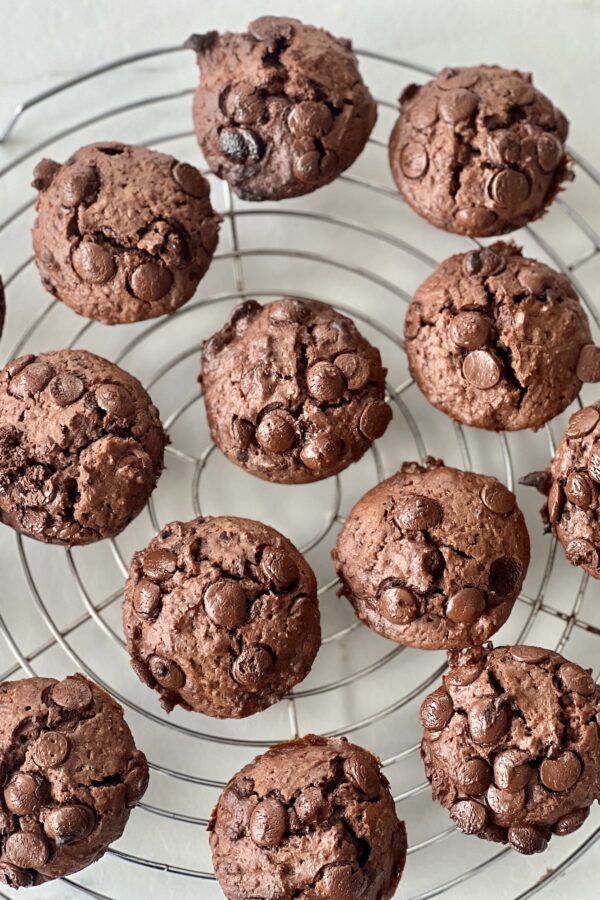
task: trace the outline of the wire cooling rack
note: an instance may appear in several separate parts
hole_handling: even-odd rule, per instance
[[[18,107],[0,138],[0,266],[7,290],[8,320],[1,347],[3,362],[22,353],[75,345],[103,354],[139,377],[155,399],[171,437],[166,469],[146,510],[117,539],[70,551],[44,546],[5,529],[1,530],[0,678],[40,674],[61,677],[79,669],[108,689],[124,706],[128,720],[151,765],[151,784],[122,838],[96,866],[37,890],[39,898],[211,898],[221,896],[212,874],[205,824],[221,787],[238,768],[271,743],[311,731],[347,736],[380,754],[409,836],[409,858],[398,896],[418,900],[435,897],[467,898],[594,897],[592,885],[563,893],[555,883],[600,837],[598,811],[570,838],[555,838],[546,854],[531,859],[458,833],[443,810],[432,802],[419,759],[418,705],[444,671],[445,655],[401,648],[358,625],[346,600],[338,599],[330,552],[345,514],[360,495],[406,460],[437,454],[452,464],[497,475],[518,492],[532,535],[533,559],[519,603],[495,642],[546,643],[597,672],[600,620],[597,585],[567,564],[551,539],[542,535],[537,497],[517,485],[520,475],[544,467],[566,420],[566,414],[537,434],[493,435],[457,426],[428,406],[409,376],[401,338],[404,313],[412,292],[442,258],[477,243],[438,232],[418,219],[402,202],[390,179],[386,146],[402,87],[432,74],[423,68],[367,51],[359,51],[362,72],[379,99],[379,121],[365,151],[351,170],[325,189],[290,202],[251,205],[235,199],[226,184],[211,177],[213,202],[225,216],[218,253],[195,298],[172,317],[112,328],[83,320],[43,291],[32,263],[29,234],[35,197],[28,185],[34,163],[44,154],[63,161],[77,146],[103,138],[139,142],[199,163],[199,152],[192,134],[190,102],[195,76],[192,56],[172,46],[117,60],[40,94]],[[313,671],[288,699],[263,713],[241,722],[222,722],[177,710],[167,716],[129,668],[120,625],[120,603],[128,559],[167,521],[202,514],[250,515],[277,527],[303,549],[318,574],[324,641]],[[197,384],[200,343],[218,329],[241,298],[271,299],[288,293],[322,299],[353,316],[368,338],[379,346],[388,369],[388,393],[394,409],[393,425],[366,457],[336,478],[312,486],[290,487],[262,483],[227,462],[211,443]],[[571,149],[577,177],[543,220],[515,235],[528,254],[542,258],[569,275],[579,292],[598,340],[600,321],[600,176]]]

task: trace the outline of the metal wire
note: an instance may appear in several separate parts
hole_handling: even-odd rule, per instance
[[[178,321],[196,316],[210,307],[224,305],[223,319],[232,302],[252,296],[274,298],[283,293],[277,284],[265,284],[263,288],[246,288],[245,266],[257,260],[295,260],[334,271],[339,277],[352,276],[365,299],[372,288],[389,297],[390,304],[407,304],[411,292],[373,268],[330,256],[326,250],[329,230],[370,239],[431,270],[437,261],[407,238],[356,219],[316,209],[281,207],[241,207],[225,183],[223,211],[231,249],[216,254],[213,266],[230,264],[234,290],[200,296],[177,313]],[[49,636],[35,646],[23,647],[1,612],[0,628],[14,661],[1,673],[0,678],[34,674],[44,655],[59,649],[71,666],[83,671],[113,694],[127,710],[158,729],[155,736],[175,734],[205,744],[241,749],[240,764],[248,759],[251,749],[259,750],[274,742],[206,730],[215,725],[199,716],[187,716],[184,723],[144,707],[116,687],[104,671],[98,671],[77,648],[77,639],[87,625],[98,629],[98,638],[114,645],[123,657],[126,652],[121,633],[111,625],[111,611],[123,595],[120,588],[97,600],[84,572],[83,557],[66,550],[66,565],[83,610],[67,623],[57,623],[30,560],[27,540],[15,534],[14,556],[19,562],[31,600]],[[556,545],[549,541],[544,569],[536,596],[520,595],[519,606],[525,614],[517,641],[525,640],[538,616],[547,615],[560,626],[555,647],[562,652],[576,633],[599,637],[600,628],[582,616],[587,576],[581,578],[570,608],[561,609],[546,598],[557,560]],[[576,286],[591,318],[600,328],[600,306],[591,297],[579,273],[600,254],[600,237],[583,212],[570,204],[568,194],[559,198],[556,204],[590,246],[570,264],[560,250],[534,226],[527,229],[528,237]],[[310,687],[300,687],[287,698],[289,730],[275,739],[284,740],[299,734],[300,709],[308,700],[350,687],[398,662],[405,649],[387,644],[381,655],[368,663],[351,666],[344,674]],[[0,182],[65,137],[75,138],[81,129],[144,107],[170,103],[191,94],[190,87],[168,93],[147,96],[99,111],[52,134],[14,156],[0,170]],[[0,136],[0,145],[7,143],[23,116],[61,93],[136,63],[177,54],[177,46],[143,52],[112,62],[41,93],[17,107]],[[438,681],[446,666],[437,666],[391,702],[378,706],[375,696],[371,711],[329,731],[330,735],[353,734],[375,724],[391,723],[393,714],[409,706]],[[321,251],[261,246],[261,226],[281,219],[296,226],[306,222],[322,233]],[[215,448],[210,442],[193,454],[175,443],[166,449],[172,460],[188,468],[194,514],[202,513],[203,479]],[[414,384],[407,377],[398,385],[387,384],[387,394],[421,458],[442,448],[430,447],[405,397]],[[108,852],[112,859],[139,867],[140,874],[153,869],[181,879],[213,880],[212,872],[147,858],[142,846],[137,854],[114,848]],[[463,898],[465,885],[510,852],[504,848],[463,870],[457,857],[455,874],[412,896],[414,900],[441,896],[460,885]],[[333,479],[333,493],[320,526],[300,549],[308,553],[333,540],[332,529],[342,523],[342,480]],[[515,900],[532,897],[565,872],[600,836],[598,827],[554,868],[524,890]],[[367,312],[367,301],[360,309],[335,301],[336,308],[348,313],[403,354],[403,342],[393,327]],[[339,179],[363,195],[364,209],[375,195],[400,204],[399,194],[389,185],[351,171]],[[130,356],[143,353],[151,340],[170,320],[162,317],[135,329],[135,336],[112,357],[127,368]],[[165,766],[153,758],[151,747],[149,753],[152,775],[212,790],[212,801],[223,781]],[[57,301],[48,300],[24,330],[7,357],[23,354],[51,317]],[[139,807],[158,821],[204,827],[208,819],[145,801]],[[175,367],[198,354],[200,346],[196,343],[165,358],[145,381],[150,391]],[[180,398],[165,420],[167,429],[174,431],[198,405],[200,394],[191,391]],[[358,54],[370,62],[405,70],[420,78],[433,73],[421,67],[365,50]],[[346,649],[361,625],[355,622],[325,634],[322,647]],[[21,227],[34,202],[20,200],[0,223],[0,234]],[[411,857],[449,840],[456,833],[453,826],[446,826],[410,846]],[[512,488],[517,479],[510,440],[502,434],[498,438],[506,483]],[[464,468],[472,468],[473,436],[457,425],[453,431]],[[420,746],[411,740],[383,761],[389,774],[403,762],[410,763]],[[31,256],[17,263],[5,279],[9,298],[32,265]],[[396,793],[398,807],[429,790],[421,775],[415,783]],[[121,582],[128,566],[118,540],[109,542],[113,561]],[[150,147],[189,137],[190,129],[139,140]],[[103,900],[112,899],[73,878],[63,880],[70,890]],[[386,475],[382,458],[376,446],[371,452],[373,478],[364,490]],[[598,189],[600,177],[594,168],[571,150],[575,164]],[[86,321],[70,340],[69,347],[86,342],[95,324]],[[242,246],[241,232],[244,221],[253,223],[254,246]],[[154,496],[148,504],[148,515],[154,531],[161,527]],[[337,587],[334,578],[321,582],[318,595],[322,598]],[[394,102],[379,100],[381,110],[395,109]],[[386,143],[373,137],[371,147],[382,150]],[[555,444],[549,427],[546,431],[550,452]]]

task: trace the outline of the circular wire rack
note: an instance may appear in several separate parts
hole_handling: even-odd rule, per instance
[[[562,553],[542,531],[534,495],[517,487],[520,476],[544,467],[565,424],[565,415],[537,434],[493,435],[457,426],[429,406],[410,379],[401,338],[403,315],[413,290],[443,257],[479,243],[437,232],[409,211],[392,184],[387,165],[387,138],[397,111],[396,97],[409,81],[424,81],[432,71],[366,50],[357,51],[365,78],[378,97],[379,121],[360,160],[333,184],[305,198],[277,204],[247,204],[234,197],[227,184],[211,177],[213,203],[224,215],[219,250],[195,297],[173,316],[113,329],[82,319],[44,293],[35,274],[28,236],[36,197],[27,185],[34,162],[44,154],[64,159],[80,144],[102,139],[129,140],[197,162],[199,153],[191,129],[192,59],[169,46],[120,59],[51,88],[19,106],[0,136],[0,261],[7,293],[8,319],[2,346],[4,362],[22,353],[64,346],[80,346],[108,357],[139,376],[159,407],[172,442],[167,449],[167,468],[145,511],[116,539],[73,551],[48,547],[3,528],[0,545],[5,574],[0,604],[1,679],[84,672],[121,701],[137,741],[149,758],[152,783],[121,839],[96,866],[39,889],[40,897],[155,898],[219,897],[211,866],[205,826],[221,787],[237,769],[272,743],[309,732],[346,736],[380,754],[409,836],[409,858],[398,896],[419,900],[432,897],[475,898],[488,895],[491,876],[496,898],[550,896],[554,882],[599,840],[600,827],[596,813],[571,838],[555,839],[543,856],[525,860],[507,849],[461,836],[432,799],[419,759],[418,705],[445,670],[444,654],[413,651],[384,640],[358,624],[345,600],[338,598],[330,553],[343,518],[357,498],[408,459],[443,456],[447,463],[495,474],[518,493],[532,534],[533,560],[521,597],[496,642],[544,643],[588,666],[596,664],[600,624],[593,582],[565,564]],[[167,521],[203,514],[245,514],[278,527],[302,549],[318,574],[324,641],[312,673],[284,702],[246,721],[221,722],[179,710],[168,716],[130,670],[120,624],[120,603],[128,561]],[[197,382],[200,344],[221,325],[241,298],[267,300],[289,294],[324,299],[351,316],[380,349],[388,371],[387,392],[394,409],[394,422],[364,459],[339,476],[316,485],[296,487],[265,484],[229,464],[211,443]],[[571,148],[577,178],[545,218],[516,235],[528,253],[546,260],[572,278],[598,337],[600,326],[598,285],[600,175]]]

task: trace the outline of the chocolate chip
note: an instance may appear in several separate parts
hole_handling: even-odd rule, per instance
[[[46,864],[49,857],[49,849],[45,840],[42,836],[33,832],[20,831],[9,835],[4,845],[4,856],[14,865],[24,869],[38,869]]]
[[[257,443],[265,450],[275,453],[282,453],[292,448],[296,441],[297,437],[294,419],[286,410],[276,409],[265,414],[256,429],[255,435]]]
[[[362,753],[357,753],[349,756],[344,760],[343,768],[346,776],[356,788],[371,798],[377,797],[380,793],[381,783],[379,768],[375,760],[370,754]]]
[[[41,191],[46,190],[50,185],[56,174],[62,168],[58,163],[50,159],[44,158],[37,163],[33,171],[33,176],[32,185],[36,190]]]
[[[75,402],[84,394],[85,387],[81,379],[72,374],[64,373],[55,376],[49,383],[49,391],[54,401],[61,407],[66,407]]]
[[[235,660],[232,667],[232,675],[235,681],[245,690],[251,692],[259,690],[268,679],[274,667],[274,659],[271,651],[260,644],[251,644],[243,649],[240,654]]]
[[[480,234],[488,230],[493,225],[497,218],[496,214],[491,210],[484,207],[466,207],[458,210],[454,215],[455,222],[464,233],[471,234]]]
[[[134,404],[128,391],[123,386],[109,383],[101,384],[96,390],[95,395],[96,402],[99,408],[112,415],[119,418],[129,418],[134,412]]]
[[[473,800],[461,800],[453,804],[450,810],[450,815],[453,820],[461,831],[466,834],[479,834],[485,826],[487,821],[487,811],[483,805]]]
[[[25,399],[33,396],[41,392],[51,380],[54,375],[53,367],[42,361],[30,363],[23,368],[11,379],[9,391],[11,395],[21,399]]]
[[[248,602],[246,594],[239,582],[222,579],[210,585],[204,595],[204,606],[209,619],[216,625],[231,629],[243,624],[247,620],[248,610]]]
[[[506,265],[506,259],[502,254],[489,248],[484,248],[472,251],[465,255],[463,266],[467,275],[472,276],[479,276],[482,278],[486,278],[492,275],[498,274],[503,271]]]
[[[420,143],[412,142],[405,145],[402,149],[400,155],[400,166],[404,175],[410,179],[420,179],[426,172],[429,165],[429,158],[426,148]]]
[[[36,764],[42,768],[53,768],[59,766],[68,758],[70,751],[70,742],[68,737],[64,734],[60,732],[47,731],[42,733],[36,742],[33,747],[32,754]]]
[[[299,571],[298,566],[294,558],[286,550],[273,548],[266,548],[263,553],[261,560],[261,570],[268,582],[274,586],[276,590],[283,590],[288,588],[296,582],[299,576]]]
[[[35,777],[28,773],[17,772],[4,788],[4,802],[9,810],[19,816],[24,816],[36,813],[43,799],[41,785]]]
[[[559,678],[565,690],[571,691],[584,696],[590,696],[594,694],[596,689],[596,685],[589,671],[583,669],[579,666],[570,662],[566,662],[560,666],[558,672]]]
[[[185,681],[185,674],[177,664],[171,660],[157,655],[154,655],[149,658],[148,663],[150,671],[158,684],[165,689],[176,691],[184,685]]]
[[[62,205],[68,208],[74,208],[85,202],[89,202],[94,198],[98,191],[99,185],[99,177],[96,169],[89,166],[82,166],[78,168],[69,168],[60,185],[60,197]]]
[[[75,249],[72,254],[72,265],[75,272],[84,282],[92,284],[103,284],[109,281],[115,274],[116,266],[110,251],[103,246],[89,241],[82,241]]]
[[[530,193],[530,185],[526,176],[522,173],[512,169],[504,169],[493,176],[488,187],[491,196],[498,206],[511,211],[517,211],[527,199]]]
[[[474,113],[478,106],[478,98],[476,94],[466,89],[457,89],[443,94],[438,103],[439,114],[444,121],[450,124],[454,124],[470,118]]]
[[[425,729],[437,731],[443,729],[450,720],[454,711],[452,700],[449,694],[441,688],[439,688],[427,697],[423,702],[420,709],[420,716],[422,725]]]
[[[552,173],[559,164],[563,156],[563,147],[561,142],[552,134],[546,133],[538,138],[536,149],[538,161],[541,169],[547,173]]]
[[[494,780],[497,787],[504,791],[511,792],[518,792],[523,790],[529,782],[533,771],[528,764],[528,757],[526,753],[517,749],[512,749],[497,754],[494,761]]]
[[[565,551],[567,558],[573,565],[594,568],[598,567],[598,552],[596,548],[590,541],[580,538],[575,538],[566,546]]]
[[[487,343],[491,329],[491,321],[478,312],[470,311],[464,311],[458,313],[452,321],[450,332],[451,338],[456,345],[467,350],[474,350],[483,347]]]
[[[336,175],[338,166],[338,157],[334,150],[327,149],[324,154],[320,159],[319,167],[321,175],[326,179],[331,179]]]
[[[146,553],[143,557],[142,565],[144,573],[151,579],[158,581],[163,581],[176,572],[177,568],[177,556],[172,552],[162,549],[158,549]]]
[[[582,767],[581,763],[577,755],[573,752],[565,749],[554,758],[545,759],[540,766],[540,778],[545,787],[554,792],[559,792],[570,790],[576,783],[581,775]]]
[[[143,795],[147,789],[149,781],[149,776],[148,767],[144,759],[143,764],[133,766],[129,772],[125,775],[124,782],[126,790],[126,798],[127,806],[131,807],[135,805]]]
[[[518,163],[521,159],[522,153],[522,146],[521,142],[517,136],[508,131],[499,131],[494,132],[488,136],[487,145],[491,156],[494,162],[503,164],[514,165]]]
[[[15,888],[32,886],[34,878],[33,874],[29,871],[18,868],[4,862],[0,864],[0,883]]]
[[[94,813],[89,807],[77,803],[62,806],[51,810],[45,815],[43,823],[46,834],[59,846],[70,844],[88,837],[94,828],[96,819]]]
[[[300,452],[300,459],[304,466],[316,473],[326,471],[336,464],[342,456],[343,450],[342,441],[333,435],[321,432],[317,434],[309,437]]]
[[[320,401],[332,402],[337,400],[342,396],[345,387],[343,375],[336,365],[325,362],[318,362],[309,368],[306,374],[307,387],[310,394],[316,399]]]
[[[288,117],[288,125],[293,135],[298,138],[308,137],[318,138],[327,134],[333,128],[333,117],[328,107],[323,102],[307,101],[301,101],[293,106]]]
[[[438,117],[438,97],[431,94],[429,96],[419,97],[419,102],[414,104],[407,112],[408,117],[411,122],[417,129],[422,130],[426,129],[437,121]],[[415,88],[415,96],[419,94],[419,86],[413,85],[404,90],[401,100],[403,103],[407,97],[406,91]]]
[[[172,169],[172,177],[181,190],[192,197],[199,198],[209,197],[210,189],[209,184],[198,169],[191,165],[183,162],[177,162]]]
[[[447,618],[457,624],[471,624],[478,620],[484,612],[486,607],[485,599],[482,593],[476,588],[464,588],[455,594],[447,601],[445,613]]]
[[[559,522],[563,512],[565,500],[565,493],[559,481],[554,481],[551,486],[548,495],[548,500],[547,504],[548,512],[548,517],[550,524],[555,524]]]
[[[469,353],[464,360],[462,368],[463,375],[467,382],[479,389],[486,390],[490,389],[498,383],[501,377],[502,372],[500,364],[494,355],[488,351],[484,350],[474,350]]]
[[[161,610],[161,591],[158,585],[147,578],[142,578],[136,586],[133,593],[132,603],[135,610],[141,617],[148,619],[155,619]]]
[[[587,466],[588,472],[593,480],[598,483],[600,483],[600,441],[596,440],[592,445],[589,451]]]
[[[320,877],[316,883],[317,897],[329,900],[351,900],[363,894],[363,889],[356,887],[352,867],[349,863],[333,863],[323,867]]]
[[[379,612],[385,619],[394,624],[403,625],[408,624],[416,619],[419,614],[419,602],[416,597],[408,588],[393,585],[384,589],[379,596],[377,603],[377,607]]]
[[[12,378],[18,374],[27,366],[31,363],[35,362],[36,358],[33,354],[27,354],[15,359],[7,365],[6,370],[10,378]]]
[[[248,27],[248,31],[256,40],[275,41],[279,40],[290,41],[296,31],[296,26],[299,24],[297,20],[288,17],[264,15],[252,21]]]
[[[479,757],[475,757],[464,762],[460,767],[457,774],[457,785],[463,792],[469,796],[478,796],[484,794],[491,782],[492,776],[492,770],[485,760]]]
[[[157,301],[167,294],[173,283],[173,277],[169,269],[157,262],[145,262],[138,266],[132,273],[130,277],[130,282],[133,293],[137,298],[149,303]]]
[[[59,706],[68,710],[83,710],[88,708],[92,702],[93,698],[93,694],[92,689],[88,682],[81,676],[69,676],[53,686],[51,694],[53,701]]]
[[[497,599],[503,599],[511,596],[519,589],[523,579],[523,570],[521,564],[517,559],[510,557],[501,557],[494,561],[490,567],[488,580],[489,590]]]
[[[242,128],[226,127],[221,130],[219,134],[219,148],[227,157],[235,162],[244,162],[249,159],[255,161],[259,161],[264,154],[265,147],[259,136],[253,131],[247,128]]]
[[[587,344],[582,347],[577,363],[576,374],[580,381],[584,383],[595,383],[600,382],[600,348],[592,344]]]
[[[265,108],[265,103],[259,91],[251,84],[247,82],[239,82],[231,86],[224,99],[225,113],[239,125],[250,125],[256,123],[262,118]]]
[[[494,743],[510,728],[510,719],[509,715],[504,707],[499,707],[490,699],[482,699],[474,702],[468,712],[468,723],[472,740],[477,744]]]
[[[394,521],[399,528],[409,531],[419,531],[431,529],[440,524],[443,518],[443,510],[439,502],[431,498],[419,495],[407,495],[402,496],[397,502],[394,514]]]
[[[303,183],[314,184],[320,180],[321,176],[320,166],[321,158],[318,150],[311,150],[295,158],[293,164],[293,171],[296,178]]]
[[[565,815],[556,822],[553,827],[553,832],[560,836],[565,836],[572,833],[582,825],[584,821],[588,818],[590,811],[590,807],[585,807],[571,812]]]
[[[514,510],[516,503],[516,499],[513,493],[500,483],[496,481],[486,483],[481,492],[481,499],[485,506],[493,513],[499,515],[507,515]]]
[[[372,441],[377,439],[384,434],[393,416],[390,405],[383,401],[370,401],[363,409],[360,415],[359,422],[359,430],[366,439]]]
[[[501,821],[506,819],[511,820],[522,810],[526,802],[525,790],[510,791],[500,789],[494,785],[489,786],[486,796],[487,804]]]
[[[371,373],[371,363],[367,358],[354,353],[343,353],[335,358],[335,365],[344,374],[348,388],[353,391],[361,389],[368,383]]]
[[[540,664],[549,658],[549,651],[542,648],[525,645],[515,645],[510,648],[510,653],[515,660],[532,664]]]
[[[529,855],[534,853],[541,852],[547,848],[547,839],[542,831],[534,826],[513,826],[508,829],[508,840],[515,849],[521,853]]]
[[[597,490],[594,484],[588,475],[584,472],[580,472],[573,470],[568,474],[565,486],[565,493],[568,500],[575,505],[581,508],[585,509],[591,506],[596,498]]]
[[[242,418],[236,418],[232,420],[231,430],[232,436],[235,446],[243,450],[247,449],[252,444],[254,437],[254,427],[250,421]]]
[[[600,412],[595,406],[590,406],[579,410],[570,416],[567,428],[564,434],[569,438],[577,438],[582,437],[590,433],[596,426],[600,418]]]
[[[275,798],[268,797],[258,803],[251,814],[249,825],[249,833],[254,843],[265,849],[271,849],[280,844],[286,832],[288,825],[287,810],[280,801]]]
[[[479,664],[465,665],[451,668],[445,677],[445,681],[450,685],[462,687],[473,683],[479,676],[483,670],[483,665]]]

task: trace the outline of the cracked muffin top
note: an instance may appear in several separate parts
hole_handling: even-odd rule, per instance
[[[447,809],[460,830],[487,840],[509,844],[522,854],[542,852],[552,835],[568,835],[580,827],[589,814],[591,805],[600,798],[600,690],[588,671],[554,652],[532,646],[487,647],[449,654],[451,664],[441,687],[427,697],[420,708],[424,733],[421,752],[434,797]]]
[[[370,490],[352,509],[338,537],[333,556],[341,583],[340,594],[347,596],[360,620],[379,634],[403,644],[424,649],[454,649],[483,643],[506,622],[521,588],[529,564],[530,548],[526,525],[513,493],[493,477],[448,468],[439,460],[428,458],[424,467],[416,463],[404,463],[399,472]]]
[[[79,314],[106,324],[135,322],[173,312],[191,298],[207,270],[218,241],[219,216],[213,211],[209,198],[210,185],[196,168],[165,154],[139,146],[116,143],[96,143],[80,149],[63,165],[44,158],[35,168],[33,186],[38,189],[37,217],[33,230],[34,257],[45,288]]]
[[[598,515],[600,504],[600,402],[579,410],[570,417],[567,427],[548,469],[543,472],[534,472],[522,479],[523,483],[537,488],[548,497],[542,509],[542,517],[562,545],[568,560],[572,565],[579,566],[594,578],[600,579],[600,521]]]
[[[3,791],[0,813],[1,828],[0,883],[15,888],[37,885],[78,871],[101,857],[111,843],[121,836],[132,808],[145,792],[148,782],[148,767],[144,754],[137,750],[120,706],[105,691],[77,673],[60,681],[48,678],[35,677],[0,684],[0,751]]]
[[[147,548],[135,554],[130,565],[123,608],[123,622],[133,669],[141,680],[160,694],[161,704],[168,712],[176,705],[220,718],[238,718],[251,715],[277,702],[308,674],[319,648],[321,637],[316,578],[300,552],[277,531],[256,521],[233,517],[215,517],[168,524]]]
[[[156,408],[138,380],[107,360],[83,350],[62,350],[16,358],[0,372],[0,519],[4,523],[43,542],[70,546],[85,544],[116,535],[141,511],[155,486],[163,465],[163,450],[168,441]]]
[[[308,483],[334,475],[361,457],[375,440],[383,435],[393,415],[384,399],[386,370],[382,367],[380,353],[360,333],[352,321],[323,302],[286,298],[261,306],[251,299],[237,308],[228,323],[203,345],[201,382],[209,425],[214,441],[233,463],[266,480],[284,483]]]
[[[486,248],[455,255],[441,263],[417,290],[406,313],[404,333],[411,374],[430,403],[459,423],[495,431],[537,429],[566,409],[580,391],[583,382],[600,381],[600,350],[593,345],[588,319],[568,278],[540,262],[526,258],[514,243],[497,242]]]
[[[332,181],[353,162],[363,149],[376,120],[376,105],[360,75],[350,42],[291,18],[264,16],[250,23],[247,33],[234,33],[193,35],[185,45],[196,51],[202,80],[195,94],[193,117],[198,142],[212,171],[226,180],[240,197],[247,200],[277,200],[306,194]]]
[[[366,750],[347,741],[309,735],[290,742],[278,744],[246,766],[228,782],[213,812],[209,825],[211,850],[216,877],[225,896],[230,900],[253,900],[257,897],[306,900],[389,900],[395,893],[406,859],[407,843],[404,823],[397,818],[393,799],[377,758]]]
[[[424,86],[409,85],[400,97],[401,111],[390,138],[389,153],[392,175],[401,194],[417,213],[436,226],[448,231],[475,236],[499,235],[523,226],[542,215],[553,200],[563,181],[571,175],[564,145],[568,131],[568,120],[532,83],[531,75],[494,66],[476,66],[464,68],[446,68]]]

